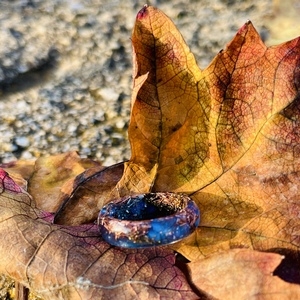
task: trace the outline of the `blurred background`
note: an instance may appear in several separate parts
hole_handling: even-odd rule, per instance
[[[33,159],[45,155],[75,150],[82,156],[97,159],[107,166],[130,158],[130,149],[127,137],[130,109],[131,81],[131,44],[130,37],[136,14],[146,1],[64,0],[0,0],[0,164],[18,159]],[[232,39],[236,32],[247,20],[251,20],[267,45],[274,45],[291,39],[300,35],[300,1],[292,0],[281,1],[277,0],[245,1],[229,0],[192,0],[188,1],[172,0],[154,0],[149,3],[162,9],[175,23],[195,55],[199,65],[202,69],[206,67],[217,53]],[[13,299],[12,283],[0,276],[0,299]]]

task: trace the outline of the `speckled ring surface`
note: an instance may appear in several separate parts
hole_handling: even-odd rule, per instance
[[[200,212],[197,206],[193,200],[185,195],[174,193],[148,193],[146,194],[140,194],[123,198],[118,201],[109,203],[101,209],[98,218],[98,222],[99,230],[104,240],[112,245],[127,248],[141,248],[157,246],[169,244],[176,242],[190,235],[200,223]]]

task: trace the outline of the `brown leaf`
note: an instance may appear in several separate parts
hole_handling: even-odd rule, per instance
[[[70,192],[70,188],[72,185],[75,177],[83,172],[87,168],[97,167],[97,169],[102,168],[99,163],[88,159],[81,159],[76,152],[69,152],[64,154],[53,155],[48,157],[40,157],[35,163],[35,171],[32,175],[29,182],[28,191],[32,196],[40,209],[50,212],[56,212],[61,203],[59,196],[62,193]]]
[[[175,265],[175,256],[173,251],[163,248],[153,248],[145,250],[129,250],[112,247],[101,239],[96,225],[68,226],[54,225],[50,223],[51,217],[47,216],[41,211],[35,208],[34,203],[29,195],[10,178],[6,172],[0,169],[0,225],[0,237],[2,242],[0,246],[1,259],[0,264],[0,271],[29,287],[36,293],[46,299],[108,299],[117,298],[124,294],[126,299],[158,299],[170,297],[176,299],[197,298],[188,284],[183,274]]]
[[[56,214],[54,220],[56,224],[75,225],[89,223],[97,219],[98,214],[103,205],[112,199],[111,193],[122,176],[125,164],[121,163],[110,167],[94,168],[86,170],[84,173],[80,174],[72,184],[72,186],[68,181],[64,186],[64,190],[69,189],[69,192],[63,194],[59,201],[62,204]]]
[[[12,177],[33,197],[38,208],[50,212],[56,212],[55,223],[69,225],[75,225],[93,222],[97,217],[99,211],[106,202],[111,199],[111,193],[114,188],[121,177],[123,172],[123,163],[117,164],[110,167],[101,166],[98,162],[88,159],[81,159],[76,152],[68,152],[68,153],[49,156],[40,158],[35,161],[19,161],[3,165],[2,166],[9,174]]]
[[[270,299],[274,300],[293,299],[298,299],[300,295],[300,286],[288,283],[273,275],[272,274],[275,269],[285,257],[272,253],[266,253],[242,249],[237,249],[210,256],[203,260],[196,261],[188,264],[194,284],[211,296],[224,300],[231,300]]]
[[[1,168],[5,170],[9,170],[10,175],[16,183],[24,189],[27,190],[28,188],[28,182],[34,172],[35,160],[27,160],[29,161],[24,160],[20,160],[18,161],[14,161],[9,163],[3,164],[0,165]]]

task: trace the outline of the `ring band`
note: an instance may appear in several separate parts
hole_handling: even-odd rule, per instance
[[[99,230],[104,240],[110,244],[116,246],[128,248],[143,248],[164,245],[174,243],[190,235],[200,223],[200,212],[194,201],[186,195],[174,193],[148,193],[146,194],[140,194],[123,198],[118,201],[109,203],[101,209],[98,218],[98,222]]]

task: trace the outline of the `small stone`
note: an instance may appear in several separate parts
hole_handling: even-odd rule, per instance
[[[126,121],[124,119],[120,119],[120,120],[116,122],[116,128],[119,129],[124,129],[126,124]]]
[[[112,145],[113,146],[119,146],[124,139],[123,135],[122,135],[118,133],[114,133],[111,135]]]
[[[30,144],[30,142],[28,138],[23,136],[19,136],[21,137],[16,137],[15,140],[15,144],[20,147],[23,148],[27,148]]]
[[[98,91],[98,93],[101,97],[107,101],[114,101],[114,102],[118,100],[119,95],[114,89],[110,88],[102,88],[102,89]]]
[[[24,151],[22,154],[22,159],[29,160],[34,158],[33,154],[32,153],[28,151]]]
[[[106,157],[102,164],[104,165],[102,166],[110,166],[116,163],[115,159],[114,159],[111,157]]]

